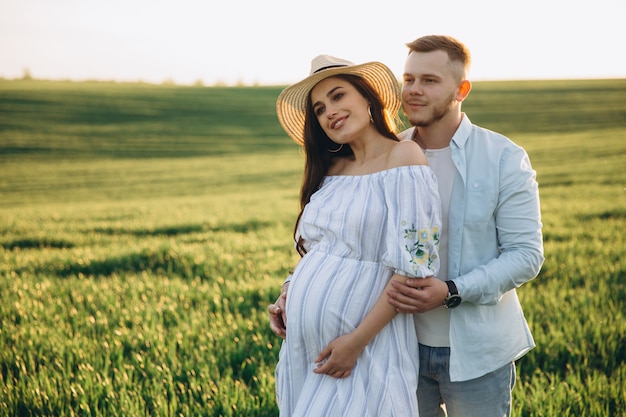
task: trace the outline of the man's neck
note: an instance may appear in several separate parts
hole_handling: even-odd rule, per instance
[[[458,113],[455,117],[448,120],[443,119],[427,127],[415,127],[412,138],[422,149],[441,149],[449,146],[453,136],[458,128],[464,116],[464,113]]]

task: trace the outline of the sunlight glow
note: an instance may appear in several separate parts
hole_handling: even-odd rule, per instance
[[[478,0],[470,4],[457,0],[425,7],[411,0],[385,2],[374,8],[366,7],[356,0],[340,2],[320,0],[303,11],[302,6],[286,0],[224,2],[219,4],[198,0],[113,0],[106,2],[91,0],[0,0],[0,78],[21,78],[27,73],[36,78],[55,79],[141,81],[154,83],[169,82],[181,84],[288,84],[308,74],[310,58],[323,52],[359,62],[378,60],[388,65],[400,76],[406,51],[405,43],[425,34],[447,34],[457,37],[470,47],[474,61],[470,77],[475,80],[581,78],[626,78],[626,55],[617,53],[626,37],[626,28],[620,20],[623,13],[621,0],[598,0],[593,3],[583,2],[531,0],[513,5],[494,0]]]

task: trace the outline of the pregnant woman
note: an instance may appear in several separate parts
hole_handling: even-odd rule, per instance
[[[402,282],[408,277],[436,276],[438,271],[438,245],[441,223],[440,204],[435,177],[418,145],[411,141],[399,141],[395,133],[394,119],[400,106],[399,83],[387,66],[377,62],[356,65],[348,61],[324,55],[313,59],[309,77],[283,90],[277,101],[278,119],[290,137],[303,146],[306,159],[300,198],[301,210],[296,223],[294,236],[301,259],[289,280],[286,308],[286,338],[282,345],[276,371],[276,394],[281,416],[417,416],[418,347],[412,315],[396,313],[385,293],[393,280]]]

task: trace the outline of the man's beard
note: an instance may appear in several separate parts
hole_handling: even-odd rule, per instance
[[[419,120],[409,119],[412,126],[421,127],[427,127],[439,121],[445,117],[451,110],[455,101],[456,93],[452,93],[450,96],[439,105],[434,107],[432,113],[431,117],[425,120]]]

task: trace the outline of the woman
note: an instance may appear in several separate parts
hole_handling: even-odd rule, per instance
[[[282,416],[417,416],[417,389],[418,349],[412,315],[397,315],[384,294],[392,280],[403,282],[406,278],[436,275],[439,263],[437,249],[441,222],[436,180],[420,148],[412,141],[399,141],[393,131],[393,120],[400,106],[399,85],[392,72],[381,63],[373,62],[360,65],[329,56],[319,56],[312,61],[311,76],[283,90],[277,101],[277,113],[282,126],[295,141],[304,146],[306,161],[300,197],[301,210],[295,228],[296,247],[302,256],[291,278],[286,307],[287,331],[276,370],[277,399]]]

